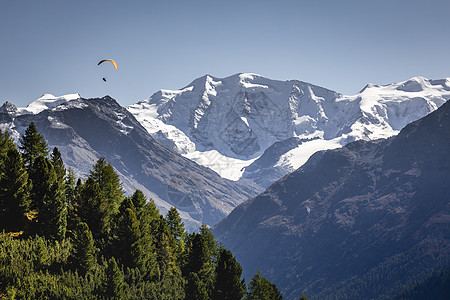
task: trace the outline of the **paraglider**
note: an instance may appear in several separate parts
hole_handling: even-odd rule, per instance
[[[116,70],[118,69],[117,65],[115,61],[110,59],[105,59],[101,60],[98,64],[99,65],[106,61],[107,61],[111,62],[114,66]]]
[[[100,61],[99,61],[97,65],[99,65],[106,61],[111,62],[116,70],[118,69],[117,66],[116,62],[114,60],[108,59],[104,59]],[[107,82],[106,77],[104,77],[101,79],[105,82]]]

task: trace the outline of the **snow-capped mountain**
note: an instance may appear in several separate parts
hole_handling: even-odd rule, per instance
[[[224,179],[211,170],[201,166],[178,154],[151,137],[134,116],[109,96],[92,99],[83,99],[77,94],[56,97],[50,94],[46,94],[24,108],[16,108],[13,104],[6,102],[0,109],[0,129],[9,131],[16,143],[30,123],[34,122],[38,130],[48,142],[50,150],[56,146],[60,150],[64,163],[73,169],[76,176],[84,178],[98,159],[103,156],[117,171],[123,183],[124,188],[129,195],[136,189],[140,189],[149,197],[153,199],[163,214],[172,206],[177,207],[188,229],[196,230],[201,223],[213,225],[226,215],[238,204],[261,191],[257,188]]]
[[[266,187],[277,179],[301,166],[315,151],[337,148],[356,140],[370,140],[389,137],[397,134],[405,125],[422,117],[435,110],[450,98],[450,78],[439,80],[431,80],[421,77],[415,77],[407,81],[383,86],[369,84],[358,94],[351,96],[345,95],[307,83],[295,80],[283,81],[271,80],[255,74],[238,74],[225,78],[217,78],[207,75],[197,79],[183,89],[177,90],[160,90],[149,98],[127,108],[146,129],[151,135],[184,156],[212,169],[225,178],[237,180],[243,177],[251,179]]]

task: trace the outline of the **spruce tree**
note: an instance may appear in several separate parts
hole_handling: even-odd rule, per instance
[[[209,298],[208,289],[204,282],[199,277],[197,273],[191,272],[189,275],[186,285],[185,295],[185,299],[188,300],[207,300],[211,298]]]
[[[106,279],[106,287],[105,296],[109,299],[125,299],[125,292],[124,288],[125,288],[124,276],[118,266],[116,261],[114,257],[109,259],[106,274],[107,278]]]
[[[185,233],[184,228],[184,224],[177,209],[175,207],[171,207],[168,212],[166,216],[166,220],[170,230],[173,236],[176,240],[182,240],[184,237]]]
[[[204,241],[211,257],[211,261],[217,258],[219,249],[217,241],[216,241],[214,236],[211,231],[206,224],[202,224],[200,228],[200,234],[201,234]]]
[[[20,138],[20,150],[22,151],[22,155],[25,166],[29,172],[35,159],[39,156],[48,156],[48,146],[45,140],[41,134],[39,134],[34,123],[32,121],[26,130],[24,135]]]
[[[212,288],[214,277],[214,273],[211,252],[208,246],[208,240],[204,234],[198,233],[193,233],[190,238],[191,242],[190,248],[188,252],[187,264],[184,273],[188,274],[188,285],[198,285],[198,283],[190,282],[191,280],[200,281],[202,290],[204,286],[209,296],[210,295]],[[197,276],[192,277],[190,273],[195,273]],[[188,294],[188,291],[185,292]]]
[[[145,266],[144,255],[144,250],[141,243],[141,233],[139,224],[134,206],[132,202],[128,197],[122,203],[120,207],[119,212],[116,218],[117,219],[115,227],[115,252],[121,263],[126,267],[132,268]]]
[[[185,237],[184,223],[183,223],[178,211],[175,207],[171,207],[168,212],[166,216],[166,221],[174,239],[175,243],[175,253],[178,263],[182,264],[181,260],[182,260],[184,255],[185,249],[184,241]]]
[[[137,212],[140,212],[145,205],[147,201],[146,197],[145,196],[142,191],[138,190],[136,190],[133,194],[131,198],[132,201],[135,208]]]
[[[45,195],[49,191],[52,184],[57,180],[55,171],[49,159],[41,155],[36,158],[33,162],[33,164],[30,169],[29,175],[32,182],[31,198],[32,202],[32,209],[36,209],[38,212],[42,207],[43,203],[42,202]]]
[[[91,171],[90,170],[89,178],[93,179],[99,186],[102,192],[103,196],[107,202],[109,207],[109,211],[113,214],[117,213],[118,208],[124,197],[124,192],[119,177],[110,163],[106,162],[105,158],[101,157],[96,163]]]
[[[214,287],[211,298],[217,300],[236,299],[240,299],[245,295],[246,289],[244,280],[241,280],[242,268],[233,256],[230,250],[223,248],[220,251],[218,260],[217,265],[215,269],[215,282]]]
[[[146,264],[145,268],[146,272],[145,277],[146,279],[150,279],[158,273],[157,269],[156,256],[156,252],[155,248],[157,235],[156,232],[158,228],[158,224],[160,216],[159,212],[152,200],[148,201],[143,194],[139,193],[134,193],[132,198],[133,204],[136,203],[138,204],[137,215],[140,227],[141,237],[141,243],[146,255],[144,260]],[[138,198],[134,196],[139,195]],[[142,207],[139,206],[144,203]]]
[[[66,200],[68,204],[73,204],[74,202],[75,197],[76,193],[75,194],[76,184],[76,178],[72,169],[69,166],[65,179],[65,192]]]
[[[13,149],[13,148],[16,149],[16,147],[13,141],[10,137],[8,132],[3,132],[1,129],[0,132],[0,164],[5,157],[6,157],[8,150]]]
[[[174,252],[174,241],[167,223],[162,215],[159,215],[159,218],[154,222],[155,228],[154,234],[157,266],[157,277],[154,279],[159,281],[159,290],[161,295],[167,294],[165,297],[174,298],[182,298],[183,280],[180,267],[177,264]]]
[[[98,185],[92,178],[88,178],[86,182],[80,188],[80,192],[74,204],[75,215],[78,221],[85,222],[89,227],[95,240],[104,239],[109,234],[110,224],[108,206]]]
[[[39,224],[40,234],[51,240],[62,241],[65,237],[66,230],[67,224],[67,208],[64,191],[63,183],[57,180],[51,185],[49,191],[45,195],[43,201],[43,205],[39,212]]]
[[[31,191],[31,208],[37,215],[37,219],[35,218],[31,224],[31,233],[42,233],[44,229],[41,226],[51,221],[44,219],[49,216],[44,212],[50,205],[51,197],[51,187],[56,181],[57,183],[56,174],[49,159],[41,155],[35,159],[30,169],[30,177],[32,186]]]
[[[71,254],[73,268],[78,270],[83,275],[92,270],[93,270],[96,261],[95,256],[96,249],[95,249],[93,236],[87,224],[81,221],[76,227],[74,232],[73,241],[73,245],[72,256]]]
[[[273,284],[267,279],[262,276],[259,269],[258,271],[253,277],[249,284],[247,292],[245,299],[250,300],[256,299],[267,300],[282,300],[282,296],[275,284]]]
[[[58,181],[63,182],[66,174],[66,170],[62,159],[61,154],[57,147],[54,147],[54,148],[50,156],[50,160],[55,170],[57,177]]]
[[[8,150],[3,162],[0,166],[0,230],[3,229],[7,231],[18,231],[23,230],[26,220],[26,214],[28,211],[30,202],[29,193],[29,189],[28,174],[24,168],[21,156],[15,147],[13,147]]]

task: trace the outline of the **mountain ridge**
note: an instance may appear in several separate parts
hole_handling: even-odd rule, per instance
[[[300,168],[271,185],[265,192],[242,203],[213,228],[213,233],[227,248],[231,249],[246,271],[248,276],[258,268],[282,290],[288,300],[299,296],[302,292],[313,298],[324,299],[376,299],[395,296],[398,291],[436,271],[450,266],[450,221],[449,180],[450,164],[448,131],[450,127],[450,103],[446,103],[438,109],[425,117],[406,126],[397,136],[373,141],[355,141],[339,149],[317,152]]]

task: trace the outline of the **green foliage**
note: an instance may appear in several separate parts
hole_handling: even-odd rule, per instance
[[[229,299],[241,299],[245,294],[246,290],[245,281],[241,279],[242,272],[242,268],[233,256],[230,250],[223,248],[219,252],[219,257],[215,271],[215,281],[214,288],[212,294],[212,299],[222,300]]]
[[[69,168],[66,175],[64,185],[65,183],[65,191],[66,201],[69,205],[74,203],[74,202],[76,195],[76,178],[72,169],[70,168]]]
[[[104,198],[109,206],[109,211],[114,215],[117,211],[119,206],[123,199],[124,192],[122,188],[120,180],[118,174],[114,170],[111,164],[107,162],[103,156],[96,163],[91,171],[90,170],[89,178],[93,179],[98,185],[100,188]]]
[[[90,271],[94,269],[94,267],[96,260],[95,256],[96,250],[94,245],[94,241],[93,236],[87,224],[83,222],[79,222],[74,232],[73,242],[72,263],[73,268],[78,270],[81,274],[85,274]]]
[[[66,172],[59,150],[54,147],[51,157],[47,158],[47,144],[31,123],[21,140],[21,155],[7,134],[0,131],[0,226],[3,231],[0,235],[0,298],[11,299],[214,299],[241,299],[245,291],[244,280],[240,279],[242,269],[230,251],[218,247],[213,235],[206,225],[201,226],[198,233],[187,234],[178,211],[173,206],[165,217],[160,214],[154,202],[138,190],[131,197],[125,198],[118,176],[110,165],[102,157],[96,164],[85,182],[76,179],[71,168]]]
[[[189,275],[186,288],[186,300],[208,300],[209,298],[208,288],[205,283],[199,276],[197,273],[191,272]]]
[[[39,211],[39,233],[44,236],[51,240],[56,240],[60,241],[64,239],[66,233],[67,221],[67,208],[65,198],[64,190],[61,182],[55,181],[50,187],[48,193],[46,193],[42,202],[42,206]]]
[[[61,154],[56,146],[54,148],[50,156],[50,159],[55,171],[57,178],[58,181],[63,182],[66,174],[66,170],[62,159],[61,156]]]
[[[131,200],[137,212],[141,211],[147,202],[147,200],[145,196],[142,191],[138,190],[136,190],[133,194],[131,198]]]
[[[99,240],[106,237],[109,232],[110,215],[108,211],[108,206],[99,186],[92,178],[88,178],[84,185],[82,186],[79,197],[76,198],[74,205],[74,214],[77,221],[86,223],[89,227],[95,239]]]
[[[167,223],[175,243],[175,247],[174,251],[177,261],[181,264],[184,257],[185,249],[185,241],[184,243],[186,233],[185,232],[184,225],[178,211],[175,207],[171,207],[168,212],[166,216],[166,221]]]
[[[2,161],[6,155],[9,149],[16,149],[16,147],[13,141],[10,137],[8,132],[4,132],[0,130],[0,163],[2,163]]]
[[[200,233],[208,250],[211,257],[211,261],[217,258],[219,249],[218,244],[214,237],[214,236],[211,231],[206,224],[202,224],[200,228]]]
[[[248,286],[248,290],[245,299],[251,300],[255,299],[262,300],[281,300],[282,296],[274,284],[273,284],[268,280],[261,275],[259,270],[253,277]]]
[[[182,240],[183,239],[185,234],[184,229],[184,224],[178,212],[178,211],[175,207],[171,207],[168,212],[166,216],[166,220],[170,230],[174,238],[178,240]]]
[[[124,288],[125,288],[124,276],[121,270],[120,270],[114,257],[113,257],[108,261],[108,265],[106,273],[106,287],[105,296],[111,299],[125,299],[125,292]]]
[[[0,229],[4,229],[7,231],[18,231],[25,226],[26,219],[26,214],[29,208],[30,201],[29,194],[28,175],[23,166],[21,156],[15,147],[11,147],[7,152],[0,167]]]
[[[39,156],[44,156],[44,157],[48,155],[48,146],[45,140],[42,135],[38,133],[34,123],[32,121],[29,125],[25,132],[25,134],[21,137],[20,142],[20,147],[19,147],[22,152],[22,154],[25,166],[29,172],[34,160]]]
[[[41,155],[36,158],[33,162],[33,164],[30,169],[30,178],[32,182],[31,197],[31,208],[35,209],[39,212],[43,205],[43,200],[45,196],[49,193],[50,188],[57,178],[53,167],[49,159]]]
[[[203,293],[205,290],[209,298],[213,287],[214,273],[213,253],[215,250],[216,241],[207,227],[203,226],[200,231],[200,233],[193,233],[189,238],[189,246],[186,266],[185,267],[185,274],[188,274],[188,279],[187,284],[189,288],[186,289],[186,297],[194,297],[199,292]]]
[[[64,237],[65,233],[66,216],[65,201],[61,186],[58,184],[56,174],[52,165],[49,159],[43,156],[38,156],[34,161],[30,171],[30,176],[32,184],[31,193],[31,209],[37,211],[37,218],[33,220],[32,226],[30,227],[31,233],[36,233],[56,239],[60,239]],[[57,224],[54,223],[56,220]]]
[[[141,237],[140,225],[133,204],[129,198],[127,198],[122,203],[120,207],[118,216],[117,217],[115,235],[115,253],[118,253],[121,258],[120,262],[126,267],[134,268],[145,265],[143,259],[144,255],[141,241],[142,235]]]

